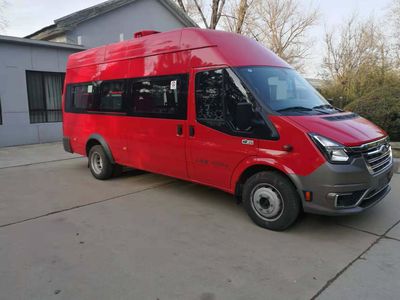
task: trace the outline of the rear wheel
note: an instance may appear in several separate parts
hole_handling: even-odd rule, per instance
[[[266,171],[257,173],[249,178],[244,185],[243,194],[243,200],[244,206],[249,216],[257,225],[272,230],[281,231],[286,229],[295,222],[299,215],[301,210],[300,199],[298,194],[292,183],[283,175],[273,171]]]
[[[95,145],[90,149],[88,157],[89,161],[89,167],[92,174],[95,178],[102,180],[108,179],[112,177],[113,175],[114,170],[114,166],[110,161],[103,148],[99,145]]]

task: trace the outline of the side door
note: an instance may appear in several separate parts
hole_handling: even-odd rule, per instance
[[[253,109],[255,104],[251,94],[245,87],[233,71],[228,68],[206,69],[192,69],[191,84],[191,94],[188,147],[189,157],[188,166],[189,176],[192,180],[227,190],[230,186],[230,182],[233,171],[240,162],[248,157],[257,155],[258,149],[258,142],[254,134],[254,128],[243,126],[238,119],[241,105],[250,105]]]
[[[187,73],[180,75],[173,75],[132,79],[130,82],[131,89],[129,99],[129,109],[130,121],[127,125],[129,138],[128,155],[129,165],[141,169],[185,179],[187,178],[186,144],[188,78]]]

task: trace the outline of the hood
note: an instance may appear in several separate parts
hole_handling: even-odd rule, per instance
[[[303,127],[306,131],[322,135],[346,146],[355,146],[359,145],[383,138],[383,137],[387,136],[386,132],[368,120],[353,113],[338,113],[340,114],[326,115],[300,116],[285,116],[290,120]]]

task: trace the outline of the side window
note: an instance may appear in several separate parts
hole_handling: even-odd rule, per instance
[[[242,83],[240,79],[234,74],[232,70],[226,68],[224,77],[225,79],[225,92],[226,120],[231,126],[235,130],[237,129],[238,121],[237,110],[238,104],[243,103],[248,103],[254,108],[255,101],[252,95],[248,90]]]
[[[212,70],[196,73],[196,115],[199,122],[224,131],[238,131],[237,121],[237,108],[239,103],[248,103],[253,106],[254,101],[253,97],[237,76],[229,69],[220,69],[216,70]]]
[[[97,109],[98,111],[111,112],[124,112],[124,91],[125,81],[106,81],[101,84],[100,91],[99,103]]]
[[[224,72],[223,68],[218,70],[213,70],[201,72],[196,75],[196,114],[198,120],[219,122],[217,121],[225,121],[224,116],[224,93],[223,82]]]
[[[95,107],[94,86],[91,84],[85,84],[83,85],[76,85],[71,87],[71,90],[69,94],[68,92],[69,104],[69,111],[84,111],[93,109]]]
[[[72,85],[68,86],[67,92],[66,111],[71,112],[85,113],[86,112],[108,112],[112,113],[119,112],[125,112],[125,80],[116,80],[114,81],[103,81],[100,85],[91,83]]]
[[[136,80],[132,83],[132,111],[133,115],[148,117],[182,119],[186,119],[187,101],[187,75],[179,75],[177,76],[156,77]]]

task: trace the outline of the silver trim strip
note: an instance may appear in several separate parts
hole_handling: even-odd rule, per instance
[[[360,146],[347,147],[345,148],[355,152],[361,152],[366,150],[370,148],[372,148],[384,143],[388,143],[389,141],[389,137],[387,136],[383,138],[376,141],[371,142],[360,145]]]
[[[386,158],[381,162],[375,165],[371,166],[371,167],[374,171],[375,173],[375,169],[376,169],[388,163],[390,163],[391,159],[391,157],[390,156]]]
[[[380,156],[372,159],[367,159],[368,163],[370,163],[370,164],[380,160],[384,158],[386,157],[384,156],[390,156],[390,151],[388,151],[386,152]]]
[[[335,197],[334,204],[335,208],[341,209],[354,208],[358,206],[359,206],[362,201],[370,199],[378,194],[384,190],[389,186],[389,183],[383,187],[376,192],[372,195],[368,197],[366,197],[366,196],[370,190],[371,189],[366,190],[357,202],[352,206],[339,206],[337,205],[337,201],[338,197],[342,195],[347,195],[351,193],[336,194]]]

